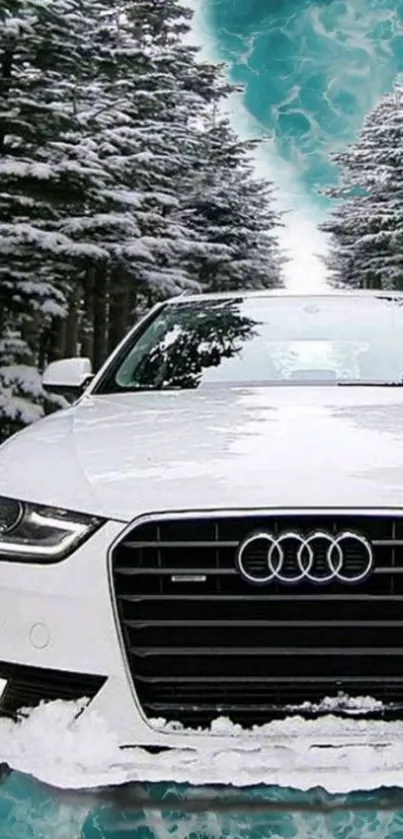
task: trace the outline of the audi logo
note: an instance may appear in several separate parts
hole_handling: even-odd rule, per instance
[[[335,535],[325,532],[317,531],[307,536],[291,531],[278,535],[263,531],[250,533],[239,545],[236,552],[236,563],[241,576],[250,583],[262,585],[275,581],[285,584],[295,584],[303,580],[318,584],[325,584],[336,581],[348,584],[361,582],[371,573],[374,560],[371,544],[361,535],[347,531]]]

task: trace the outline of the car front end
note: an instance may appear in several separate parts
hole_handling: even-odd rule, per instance
[[[247,741],[255,727],[296,714],[311,718],[333,711],[344,716],[400,717],[403,711],[403,391],[366,382],[338,387],[315,368],[316,380],[287,386],[244,381],[214,382],[213,388],[173,387],[126,389],[117,375],[119,388],[98,390],[103,371],[77,404],[46,419],[7,441],[0,449],[0,713],[15,718],[41,701],[86,699],[85,709],[97,710],[114,730],[122,747],[215,749]],[[301,302],[310,315],[322,303]]]

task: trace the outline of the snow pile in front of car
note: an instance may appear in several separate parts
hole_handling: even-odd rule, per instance
[[[284,712],[292,715],[307,714],[329,714],[342,711],[345,716],[352,716],[378,713],[385,709],[384,703],[369,696],[363,696],[351,697],[340,691],[337,696],[327,697],[317,703],[305,702],[298,705],[284,705]],[[233,724],[230,720],[220,717],[212,723],[208,731],[217,735],[230,736],[242,734],[248,736],[249,732],[245,731],[240,725]],[[161,730],[171,733],[186,732],[190,734],[195,731],[201,732],[206,729],[188,729],[179,722],[171,721],[167,722],[161,718],[150,719],[151,724]],[[265,726],[255,726],[250,731],[260,733],[265,730]]]
[[[305,702],[298,706],[287,705],[286,710],[290,712],[306,712],[317,713],[343,711],[344,713],[352,716],[358,714],[368,714],[381,711],[385,708],[384,703],[369,696],[351,697],[340,691],[336,697],[325,697],[321,702],[315,703]]]
[[[80,703],[56,701],[33,710],[17,724],[5,719],[0,720],[0,761],[56,787],[75,789],[102,787],[136,781],[185,783],[194,785],[221,784],[243,787],[265,784],[308,790],[319,785],[332,793],[374,789],[384,786],[403,786],[403,721],[387,722],[381,720],[345,719],[329,714],[315,720],[307,720],[294,716],[245,731],[223,718],[216,720],[209,731],[213,734],[227,737],[230,741],[225,748],[219,744],[199,752],[193,750],[198,736],[193,732],[184,738],[188,747],[152,754],[141,748],[120,749],[118,740],[98,712],[89,709],[77,718]],[[165,724],[165,730],[179,730],[171,724]]]

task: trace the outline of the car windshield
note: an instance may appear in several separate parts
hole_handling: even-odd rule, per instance
[[[222,299],[186,300],[168,304],[160,310],[138,338],[133,338],[112,363],[96,389],[98,393],[144,390],[184,389],[218,385],[286,385],[321,384],[350,385],[371,384],[400,385],[403,379],[403,299],[392,296],[339,296],[307,297],[257,296]]]

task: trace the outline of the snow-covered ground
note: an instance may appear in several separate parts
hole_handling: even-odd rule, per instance
[[[210,751],[202,754],[191,751],[192,737],[188,749],[151,754],[140,748],[119,750],[117,740],[98,714],[89,710],[75,720],[77,704],[58,701],[38,708],[19,724],[0,719],[0,761],[53,786],[68,789],[92,788],[123,784],[132,781],[185,783],[194,785],[223,784],[240,788],[262,784],[296,788],[304,791],[319,786],[331,793],[377,789],[381,787],[403,786],[403,721],[391,722],[342,719],[330,714],[317,720],[305,721],[296,715],[249,731],[240,748],[238,727],[225,720],[217,720],[211,729],[217,733],[235,737],[233,749]],[[262,745],[263,735],[266,743],[269,737],[272,745]]]

